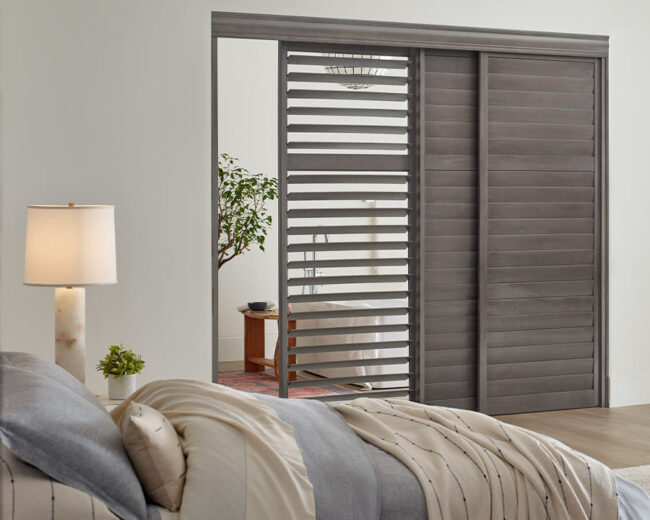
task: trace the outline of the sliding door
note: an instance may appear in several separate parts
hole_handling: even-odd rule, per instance
[[[424,62],[425,200],[423,253],[424,257],[424,402],[473,409],[495,414],[601,405],[599,341],[601,221],[599,159],[599,60],[499,54],[426,51]]]
[[[601,226],[601,76],[599,59],[298,43],[281,43],[279,56],[280,302],[280,395],[287,396],[291,387],[354,384],[374,389],[368,396],[408,396],[425,403],[484,411],[497,414],[601,405]],[[325,377],[314,381],[291,380],[289,375],[302,369]],[[358,395],[352,393],[328,396],[334,400]]]
[[[419,326],[417,310],[419,236],[415,222],[420,211],[416,148],[415,81],[418,54],[406,49],[289,43],[280,43],[279,60],[280,300],[279,341],[280,395],[286,397],[294,387],[353,384],[374,389],[369,395],[418,397],[414,375],[419,350],[417,346]],[[289,381],[289,375],[301,369],[324,377],[317,379]],[[356,396],[352,387],[349,395],[333,394],[325,399],[343,399]]]
[[[596,126],[596,60],[492,55],[483,55],[480,67],[482,90],[485,94],[479,117],[481,136],[481,200],[486,214],[481,216],[481,264],[485,266],[481,302],[484,320],[480,329],[480,348],[485,356],[482,366],[482,409],[493,414],[594,406],[599,404],[598,391],[599,241],[599,221]]]
[[[428,50],[424,59],[424,161],[424,238],[423,242],[424,276],[423,306],[424,314],[424,403],[475,410],[477,406],[478,255],[478,143],[478,57],[476,53],[453,53]]]

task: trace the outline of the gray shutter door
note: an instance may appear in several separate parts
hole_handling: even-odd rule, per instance
[[[424,255],[423,295],[424,317],[424,403],[468,409],[477,408],[477,367],[478,227],[478,153],[477,136],[478,92],[478,62],[476,53],[453,53],[441,51],[426,51],[424,62],[424,85],[423,108],[425,137],[424,176]]]
[[[327,395],[319,399],[336,400],[367,396],[416,396],[415,377],[419,320],[416,293],[419,281],[415,260],[420,247],[415,218],[419,211],[419,183],[415,150],[415,74],[418,53],[409,50],[380,47],[355,47],[332,44],[279,43],[279,139],[280,243],[279,396],[290,397],[292,388],[350,384],[373,385],[374,391]],[[304,370],[324,376],[318,379],[289,380],[289,374]]]
[[[492,55],[481,57],[481,88],[485,88],[480,116],[482,182],[479,196],[484,202],[485,220],[481,220],[481,238],[480,257],[487,269],[481,291],[481,304],[484,314],[479,333],[481,352],[484,356],[481,373],[484,377],[481,411],[496,414],[594,406],[598,404],[598,340],[597,336],[599,269],[598,246],[599,208],[597,203],[596,117],[595,89],[597,72],[595,60]]]

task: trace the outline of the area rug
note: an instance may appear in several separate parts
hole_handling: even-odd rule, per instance
[[[263,372],[223,371],[219,372],[219,383],[229,387],[248,392],[253,392],[276,396],[278,395],[278,381],[274,375],[274,371],[268,369]],[[345,394],[351,392],[348,389],[333,385],[327,385],[323,386],[303,387],[289,389],[289,397],[294,398],[298,398]],[[308,380],[308,378],[299,375],[297,380]]]
[[[645,465],[643,466],[615,469],[614,473],[624,478],[633,482],[645,490],[650,495],[650,465]]]

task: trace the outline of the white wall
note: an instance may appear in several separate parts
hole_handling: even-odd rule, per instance
[[[219,153],[227,153],[240,159],[239,165],[254,173],[263,173],[270,177],[277,177],[277,41],[220,39],[218,43],[218,88],[219,126],[218,143]],[[278,286],[277,203],[269,203],[268,207],[274,221],[266,241],[264,253],[255,246],[249,252],[232,260],[219,270],[219,361],[243,360],[243,316],[236,310],[237,306],[252,301],[271,300],[277,302]],[[277,321],[265,321],[266,333],[267,357],[272,357],[277,337]]]
[[[140,350],[150,363],[143,379],[166,377],[210,378],[210,241],[209,216],[210,124],[210,10],[225,10],[567,32],[609,34],[611,38],[610,99],[611,318],[610,323],[612,402],[615,406],[650,401],[650,343],[647,332],[646,294],[650,291],[650,241],[645,240],[650,219],[646,204],[650,185],[647,157],[650,68],[645,66],[650,42],[650,4],[644,0],[549,0],[542,2],[507,0],[488,2],[477,0],[395,2],[387,0],[273,1],[257,0],[111,0],[0,0],[0,93],[2,97],[0,136],[0,343],[3,349],[26,349],[52,358],[52,290],[21,286],[25,204],[32,202],[105,202],[117,205],[118,259],[119,282],[117,286],[88,289],[89,359],[95,361],[108,343],[121,340]],[[88,384],[99,389],[104,384],[94,375]]]

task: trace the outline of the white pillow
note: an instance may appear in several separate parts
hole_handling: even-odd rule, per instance
[[[123,443],[144,490],[153,502],[171,511],[177,511],[181,504],[186,472],[186,465],[180,439],[173,426],[160,412],[146,405],[132,401],[127,407],[122,417],[120,426],[123,434]]]

